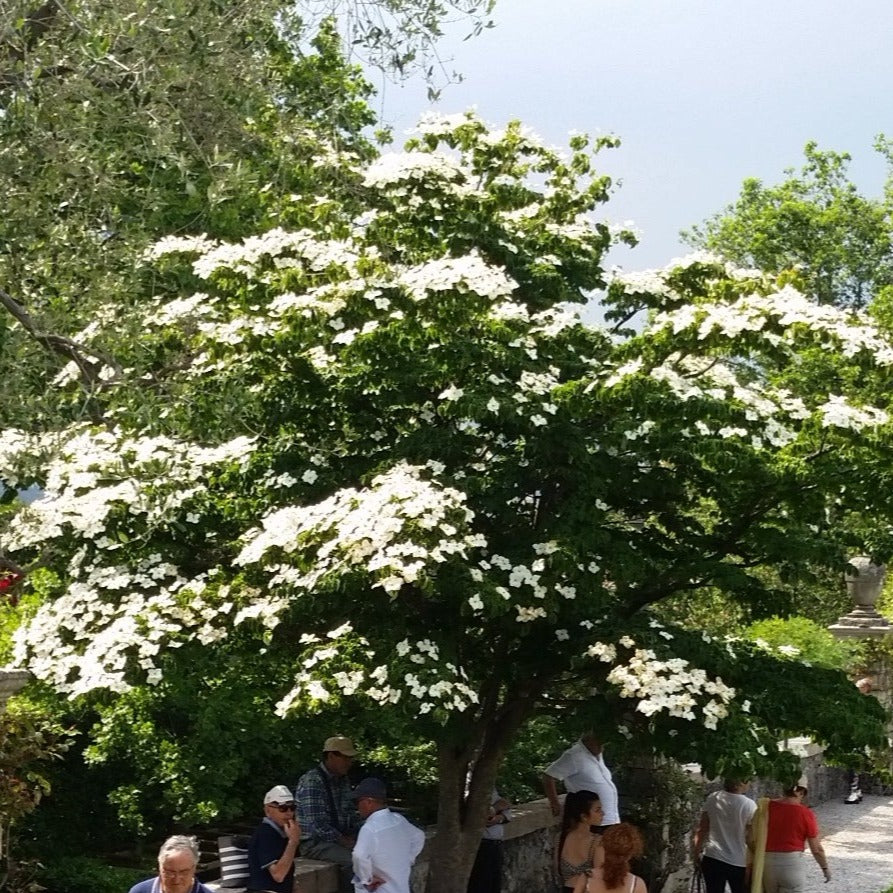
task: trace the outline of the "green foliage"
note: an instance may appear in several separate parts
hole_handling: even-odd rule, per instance
[[[401,80],[420,71],[427,81],[429,99],[436,99],[441,91],[437,88],[445,81],[461,79],[461,75],[449,70],[437,50],[438,40],[449,27],[454,28],[460,22],[469,30],[466,38],[478,35],[485,29],[494,27],[491,15],[497,0],[383,0],[373,3],[339,0],[333,2],[319,3],[310,0],[299,5],[300,15],[311,27],[321,14],[339,16],[346,43],[368,63],[381,69],[393,78]]]
[[[769,649],[808,664],[843,670],[849,670],[859,659],[861,644],[850,640],[835,639],[828,630],[805,617],[773,617],[750,625],[746,632],[747,637],[762,647],[764,643]]]
[[[197,7],[195,65],[189,28],[164,37],[176,0],[148,6],[98,9],[99,26],[37,35],[33,60],[71,56],[72,73],[56,93],[38,76],[8,120],[7,180],[20,160],[28,189],[69,205],[44,208],[59,237],[24,226],[24,198],[8,226],[36,286],[25,297],[45,317],[87,324],[65,375],[30,361],[35,345],[22,339],[10,353],[44,403],[5,406],[11,425],[0,458],[5,487],[42,486],[40,503],[3,513],[4,547],[34,574],[39,606],[18,633],[14,655],[71,702],[84,736],[80,780],[106,773],[109,799],[125,829],[141,836],[172,818],[187,824],[254,811],[265,787],[294,779],[334,729],[355,735],[380,765],[437,775],[439,833],[433,845],[432,893],[462,890],[501,760],[544,764],[552,730],[606,729],[616,754],[698,759],[710,774],[788,771],[795,758],[775,746],[788,731],[811,733],[841,760],[884,739],[883,713],[838,671],[800,664],[706,631],[701,594],[732,624],[789,610],[792,593],[841,568],[855,546],[893,555],[893,449],[889,438],[890,344],[856,317],[814,305],[775,278],[696,258],[657,274],[608,279],[602,259],[617,237],[600,218],[612,182],[597,169],[598,153],[616,142],[574,136],[566,156],[546,146],[517,122],[493,132],[475,114],[427,118],[405,152],[377,157],[363,137],[365,87],[340,57],[331,25],[322,30],[312,59],[271,26],[268,6]],[[616,330],[587,326],[571,310],[604,287]],[[54,116],[72,119],[64,170],[51,166]],[[144,253],[161,229],[194,238],[170,238]],[[624,319],[648,315],[643,329],[623,331]]]
[[[669,875],[687,864],[690,857],[689,835],[685,831],[696,824],[703,796],[703,786],[695,781],[675,763],[645,758],[638,760],[631,760],[615,772],[615,778],[623,793],[621,805],[621,819],[637,825],[645,838],[644,855],[634,869],[646,881],[648,889],[657,890],[662,889]],[[667,833],[667,829],[676,829],[679,833]]]
[[[57,856],[47,862],[38,873],[37,878],[47,893],[121,893],[152,873],[141,870],[107,865],[96,859],[86,856]]]
[[[315,741],[294,720],[283,724],[274,714],[276,695],[274,686],[264,690],[264,666],[259,657],[229,649],[215,655],[196,647],[183,656],[194,668],[188,675],[173,670],[162,684],[148,688],[138,688],[109,703],[97,698],[95,723],[84,755],[87,764],[102,768],[119,781],[108,794],[123,825],[139,836],[146,836],[172,819],[188,826],[255,814],[263,792],[277,782],[295,783],[298,755],[311,749],[315,759],[322,735]]]
[[[232,238],[249,226],[266,227],[283,213],[281,198],[326,181],[329,173],[318,168],[310,181],[301,160],[329,142],[362,156],[370,150],[360,132],[374,120],[364,102],[370,89],[357,68],[344,63],[333,24],[325,22],[306,53],[294,54],[299,34],[288,32],[289,17],[273,22],[282,4],[274,0],[219,5],[216,0],[104,3],[87,0],[48,7],[38,26],[29,18],[30,0],[13,0],[7,19],[16,23],[5,37],[0,62],[0,189],[6,197],[0,228],[0,285],[26,309],[35,331],[75,336],[99,307],[140,289],[132,260],[153,239],[170,232],[202,232]],[[13,398],[0,401],[0,422],[33,425],[50,418],[79,418],[96,410],[89,395],[64,406],[43,386],[71,356],[27,335],[23,328],[6,328],[6,316],[0,334],[7,342],[0,354],[0,371]],[[102,360],[91,354],[84,372],[88,379],[99,371],[88,364]]]
[[[37,706],[20,699],[11,701],[0,718],[0,869],[2,876],[0,887],[13,893],[34,893],[39,889],[34,880],[35,863],[23,857],[18,834],[22,823],[51,791],[50,775],[52,762],[59,759],[68,747],[68,733]]]
[[[850,155],[819,149],[813,141],[804,148],[806,161],[801,171],[785,170],[786,179],[776,186],[767,186],[757,179],[745,179],[737,202],[683,235],[690,244],[712,250],[740,264],[780,273],[786,271],[820,302],[864,308],[881,289],[893,283],[893,248],[891,244],[891,208],[888,197],[880,200],[863,197],[846,175]],[[889,148],[882,137],[875,147],[890,160]]]
[[[0,717],[0,816],[5,827],[17,822],[34,810],[40,802],[51,790],[47,776],[47,764],[61,756],[67,748],[67,732],[35,707],[21,700],[12,703]]]

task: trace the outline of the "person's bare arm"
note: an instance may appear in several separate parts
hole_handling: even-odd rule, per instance
[[[507,823],[510,819],[509,811],[511,804],[504,798],[500,798],[492,804],[492,811],[487,820],[487,826]]]
[[[695,828],[692,835],[692,855],[695,860],[699,859],[703,851],[709,832],[709,817],[706,812],[702,812],[699,823]]]
[[[807,843],[814,858],[823,872],[826,883],[830,881],[831,877],[830,869],[828,865],[827,858],[821,842],[818,837],[807,838]]]
[[[561,811],[561,806],[558,797],[556,783],[556,779],[544,773],[542,777],[543,789],[549,801],[553,816],[558,816]]]
[[[286,822],[284,827],[287,837],[286,847],[279,859],[274,863],[268,866],[269,873],[278,884],[284,881],[293,864],[301,836],[301,829],[296,819],[291,819]]]

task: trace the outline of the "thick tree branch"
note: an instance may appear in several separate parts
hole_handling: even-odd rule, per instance
[[[82,380],[91,387],[118,379],[122,374],[121,367],[110,357],[94,348],[87,348],[62,335],[42,331],[24,307],[4,290],[0,287],[0,306],[4,307],[30,336],[43,347],[75,363],[80,371]],[[100,373],[104,366],[115,370],[115,375],[100,382]]]

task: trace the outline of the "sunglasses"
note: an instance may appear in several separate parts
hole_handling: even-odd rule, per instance
[[[296,807],[295,803],[284,804],[280,804],[274,803],[269,805],[273,806],[276,809],[281,812],[295,811]]]

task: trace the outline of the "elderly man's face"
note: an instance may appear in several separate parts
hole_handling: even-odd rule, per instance
[[[281,804],[277,803],[266,804],[264,808],[265,815],[282,829],[288,821],[295,819],[296,805],[292,800]]]
[[[177,851],[166,855],[160,865],[160,872],[161,890],[165,893],[187,893],[192,887],[194,880],[196,864],[191,853],[183,851]]]

